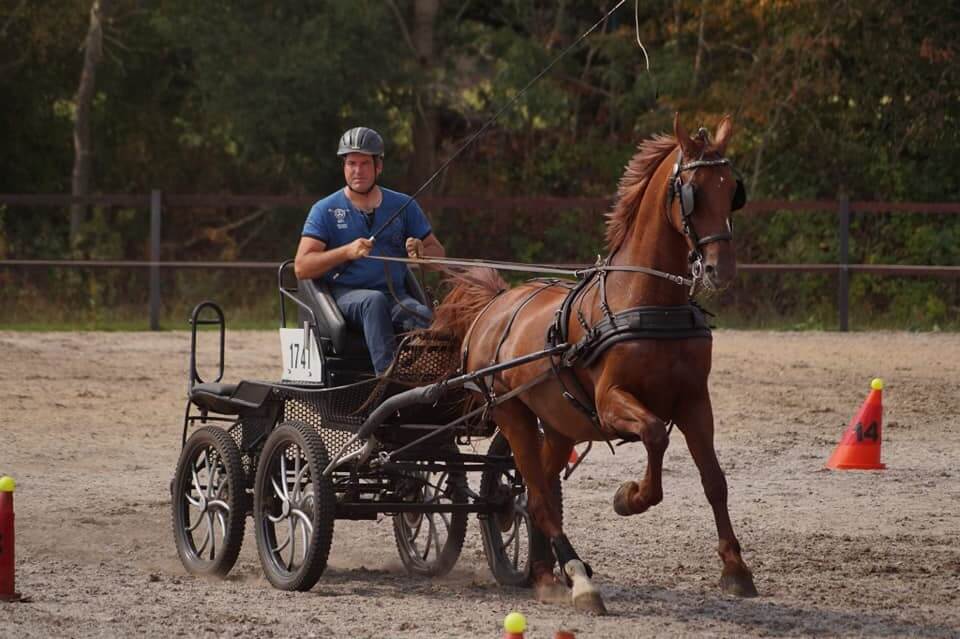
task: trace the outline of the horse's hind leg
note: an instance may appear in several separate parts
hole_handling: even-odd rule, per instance
[[[574,605],[578,610],[600,614],[607,613],[601,596],[590,580],[591,569],[577,555],[563,531],[560,513],[560,504],[555,503],[550,488],[550,477],[545,472],[552,464],[541,456],[546,451],[536,424],[536,418],[528,408],[517,400],[512,400],[497,407],[494,417],[500,429],[510,444],[518,470],[526,482],[528,491],[528,508],[533,522],[549,539],[563,572],[572,584],[572,596]],[[552,563],[540,562],[534,566],[534,586],[553,583]]]
[[[614,509],[617,514],[624,516],[638,514],[661,502],[663,497],[662,482],[662,466],[663,458],[669,442],[665,423],[647,409],[632,395],[615,386],[598,395],[597,403],[601,423],[608,429],[622,436],[632,436],[641,439],[647,451],[648,460],[644,477],[641,482],[629,481],[622,484],[614,495]]]
[[[533,570],[533,584],[539,600],[547,602],[565,599],[571,595],[564,581],[558,579],[554,572],[556,559],[550,540],[538,527],[533,526],[530,553]],[[551,488],[549,493],[551,497],[555,496],[552,486],[555,481],[559,481],[559,474],[566,464],[574,445],[571,440],[544,424],[540,456],[544,474]],[[560,517],[560,521],[562,526],[562,495],[561,502],[554,504]]]
[[[750,597],[758,595],[753,579],[752,573],[742,558],[741,547],[734,533],[728,510],[727,499],[728,494],[726,479],[717,459],[714,444],[714,420],[709,396],[705,391],[703,398],[680,409],[678,416],[678,426],[684,434],[688,448],[699,470],[704,491],[714,513],[719,539],[718,552],[723,563],[720,585],[724,592],[739,596]]]

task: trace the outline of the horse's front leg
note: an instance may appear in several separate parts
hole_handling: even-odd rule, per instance
[[[661,502],[663,497],[662,482],[662,461],[669,442],[665,423],[641,404],[635,396],[615,386],[597,394],[598,413],[603,426],[617,435],[624,437],[636,437],[642,441],[647,451],[648,461],[644,477],[640,483],[631,480],[622,484],[615,494],[613,502],[615,513],[624,516],[641,513]]]
[[[678,411],[677,419],[678,427],[683,433],[689,450],[699,470],[705,494],[712,508],[715,517],[719,540],[718,552],[723,563],[720,585],[724,592],[739,596],[750,597],[758,595],[753,579],[752,573],[742,558],[740,545],[734,533],[729,514],[727,502],[728,491],[725,476],[718,462],[714,445],[714,419],[708,390],[704,389],[702,397],[687,403]]]

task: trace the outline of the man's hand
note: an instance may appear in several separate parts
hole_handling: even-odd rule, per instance
[[[358,238],[346,246],[348,258],[352,260],[360,259],[369,255],[373,248],[374,243],[372,240],[365,238]]]
[[[423,242],[419,239],[410,236],[406,241],[405,246],[407,254],[409,258],[420,258],[423,254]]]

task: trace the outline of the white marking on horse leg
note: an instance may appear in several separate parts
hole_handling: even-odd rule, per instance
[[[587,574],[584,564],[579,560],[570,560],[564,566],[564,571],[572,582],[572,589],[571,594],[574,607],[579,611],[602,615],[607,613],[601,594],[592,583]]]

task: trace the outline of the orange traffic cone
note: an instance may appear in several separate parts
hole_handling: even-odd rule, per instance
[[[885,469],[885,464],[881,463],[882,397],[883,381],[877,378],[871,381],[871,391],[861,408],[851,421],[835,450],[827,462],[826,467],[832,469]]]

